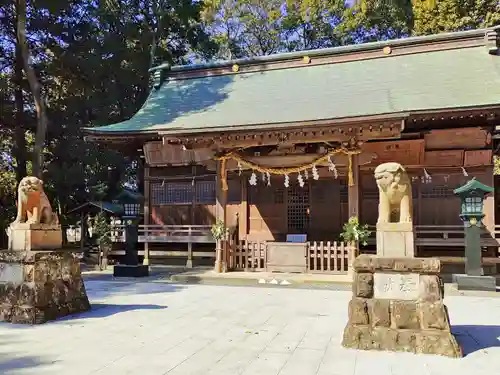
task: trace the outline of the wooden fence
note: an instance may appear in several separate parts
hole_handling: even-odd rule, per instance
[[[231,244],[230,248],[229,265],[229,270],[252,271],[265,271],[267,259],[267,242],[259,242],[239,241]]]
[[[309,243],[308,250],[308,272],[317,273],[338,273],[342,274],[347,272],[352,260],[353,260],[356,249],[350,245],[340,242],[335,241],[333,242],[322,242],[315,242]]]
[[[307,251],[304,257],[304,262],[307,267],[308,272],[314,273],[347,274],[350,264],[350,260],[354,258],[355,248],[342,242],[332,241],[311,242],[307,243]],[[241,271],[266,271],[267,267],[267,242],[238,241],[240,242],[231,244],[229,258],[229,269]]]

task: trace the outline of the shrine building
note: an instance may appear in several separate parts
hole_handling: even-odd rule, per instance
[[[500,121],[500,27],[410,38],[196,65],[179,66],[161,65],[150,70],[154,80],[149,96],[140,110],[128,120],[105,126],[85,129],[86,140],[107,144],[142,160],[145,202],[139,236],[145,262],[154,262],[154,258],[187,256],[188,263],[205,259],[213,263],[216,255],[210,229],[217,220],[223,221],[230,233],[220,261],[229,269],[267,269],[267,246],[285,243],[306,243],[307,272],[311,271],[316,252],[330,246],[343,254],[340,232],[350,216],[358,216],[361,223],[376,225],[378,192],[373,175],[375,166],[388,161],[400,162],[411,176],[416,244],[418,256],[463,257],[464,242],[459,199],[452,191],[474,177],[484,184],[496,187],[497,181],[493,173],[493,158],[498,149],[495,130]],[[498,244],[495,239],[496,207],[493,194],[484,201],[484,256],[498,260]],[[249,258],[242,263],[229,258],[246,251]],[[373,251],[376,242],[372,241],[362,251]],[[316,271],[325,271],[327,266],[316,266]]]

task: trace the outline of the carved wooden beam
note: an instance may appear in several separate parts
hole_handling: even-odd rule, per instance
[[[304,124],[299,128],[294,123],[288,128],[274,128],[263,130],[214,132],[178,135],[171,135],[160,132],[164,144],[179,144],[188,149],[209,148],[216,150],[224,150],[234,148],[244,148],[271,145],[290,145],[306,143],[316,143],[329,142],[344,143],[354,139],[361,141],[400,138],[404,125],[401,119],[386,120],[370,121],[370,123],[350,122],[314,126],[310,123]]]

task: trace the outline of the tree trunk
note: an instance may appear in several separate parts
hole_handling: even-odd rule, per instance
[[[16,43],[15,70],[15,76],[14,78],[16,87],[15,90],[16,125],[15,132],[14,155],[16,159],[16,179],[18,183],[27,175],[27,166],[26,143],[24,117],[24,104],[22,84],[23,80],[23,63],[22,52],[19,43]]]
[[[37,177],[42,178],[44,159],[43,149],[44,149],[48,123],[46,106],[42,91],[42,87],[33,68],[30,64],[30,52],[26,36],[26,0],[16,0],[17,28],[17,42],[21,49],[24,68],[34,99],[37,116],[37,125],[32,163],[33,167],[33,175]]]

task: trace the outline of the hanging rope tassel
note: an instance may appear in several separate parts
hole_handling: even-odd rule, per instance
[[[226,165],[226,161],[227,159],[223,158],[225,159],[221,159],[221,166],[220,173],[222,188],[223,191],[228,191],[227,176]]]
[[[354,186],[353,170],[352,163],[352,154],[348,154],[348,185],[350,186]]]
[[[221,160],[221,181],[223,190],[228,190],[227,181],[226,160],[231,159],[235,160],[239,164],[255,171],[267,174],[279,175],[286,176],[290,174],[300,173],[312,168],[313,172],[313,176],[315,180],[320,177],[317,173],[316,166],[327,161],[331,156],[342,153],[348,156],[348,186],[354,186],[353,167],[352,155],[360,154],[362,150],[350,150],[343,148],[332,150],[314,160],[310,163],[301,166],[284,168],[276,168],[261,166],[249,161],[234,153],[230,152],[224,155],[214,157],[215,160]]]

